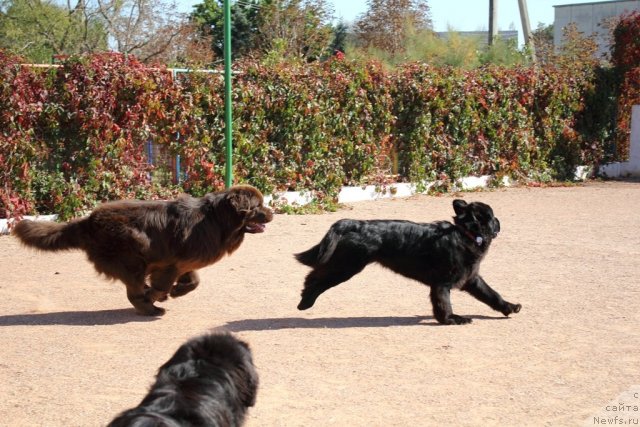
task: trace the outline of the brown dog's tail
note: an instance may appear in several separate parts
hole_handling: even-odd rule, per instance
[[[59,223],[48,221],[37,221],[23,220],[17,223],[13,231],[13,233],[24,245],[47,251],[58,251],[82,247],[82,238],[84,234],[84,219],[72,221],[68,223]]]

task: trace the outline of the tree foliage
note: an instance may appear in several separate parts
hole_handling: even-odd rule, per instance
[[[327,52],[331,43],[333,32],[331,25],[331,21],[333,17],[333,11],[326,0],[266,0],[261,11],[261,16],[257,48],[263,53],[267,53],[277,49],[283,56],[308,60],[317,59]]]
[[[237,58],[248,56],[275,56],[292,59],[314,59],[319,57],[329,49],[332,36],[331,20],[334,12],[325,0],[247,0],[231,4],[231,39],[233,55]],[[203,33],[211,32],[212,40],[212,49],[217,56],[223,56],[224,27],[223,22],[223,0],[206,0],[196,6],[191,18],[201,27]]]
[[[260,9],[265,2],[261,0],[247,0],[231,4],[231,44],[234,57],[240,57],[246,55],[253,49],[258,32]],[[194,10],[191,14],[191,18],[200,28],[201,34],[211,36],[211,48],[215,56],[222,57],[224,52],[224,13],[222,0],[203,0],[203,2],[194,6]]]
[[[95,12],[86,7],[84,2],[79,1],[74,5],[60,6],[54,3],[35,0],[5,0],[0,3],[0,47],[10,50],[34,62],[41,63],[49,63],[54,55],[60,55],[81,54],[107,49],[107,34],[104,24]]]
[[[552,25],[545,26],[543,23],[539,23],[537,28],[532,33],[532,39],[535,50],[536,59],[537,63],[543,66],[552,62],[553,62],[554,50],[554,26]]]
[[[193,35],[189,26],[185,25],[185,19],[176,10],[175,5],[164,0],[69,0],[65,2],[34,0],[0,0],[0,47],[4,48],[20,55],[33,62],[50,62],[53,55],[70,55],[100,52],[111,49],[122,53],[135,55],[144,62],[161,61],[172,61],[179,55],[181,48],[193,40]]]
[[[349,34],[349,30],[348,26],[344,21],[340,20],[333,29],[333,39],[331,43],[330,49],[330,53],[335,54],[333,53],[340,52],[345,52],[348,41]]]
[[[95,0],[96,10],[104,23],[116,51],[120,53],[135,55],[144,62],[151,62],[157,57],[170,50],[183,30],[182,25],[182,19],[176,10],[175,5],[164,0]]]
[[[355,23],[355,34],[359,43],[366,48],[372,47],[395,55],[403,51],[405,47],[405,42],[411,31],[419,32],[433,27],[430,15],[430,9],[426,0],[367,0],[367,11],[358,18]]]

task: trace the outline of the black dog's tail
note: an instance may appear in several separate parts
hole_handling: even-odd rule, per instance
[[[13,231],[13,233],[24,245],[47,251],[57,251],[78,248],[82,248],[82,241],[84,234],[85,219],[81,219],[72,221],[68,223],[58,223],[50,221],[37,221],[23,220],[17,223]]]
[[[330,259],[343,236],[346,232],[350,231],[353,226],[352,221],[349,222],[342,220],[333,224],[320,243],[305,251],[297,254],[295,254],[295,258],[302,264],[313,267],[326,263]]]
[[[301,263],[305,265],[313,267],[317,264],[317,261],[319,252],[320,244],[318,244],[303,252],[298,253],[293,256]]]
[[[320,243],[305,251],[295,254],[295,258],[302,264],[313,267],[327,262],[333,253],[341,237],[332,228],[324,237]]]

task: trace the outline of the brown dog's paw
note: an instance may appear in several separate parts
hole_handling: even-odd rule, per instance
[[[166,310],[163,308],[158,307],[152,304],[147,305],[149,306],[139,307],[135,307],[136,309],[137,314],[145,316],[161,316],[165,314]]]
[[[179,282],[175,285],[174,285],[170,292],[170,296],[173,298],[177,298],[178,297],[183,296],[192,291],[196,288],[198,284],[196,283],[181,283]]]
[[[157,301],[160,302],[166,301],[168,297],[168,292],[164,291],[160,291],[151,287],[144,290],[144,297],[145,301],[152,303]]]

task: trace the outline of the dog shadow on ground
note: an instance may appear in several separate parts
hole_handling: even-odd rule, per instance
[[[99,310],[97,311],[76,311],[41,313],[36,313],[5,315],[0,315],[0,327],[9,326],[18,326],[35,325],[39,326],[56,325],[88,326],[103,325],[113,325],[134,322],[148,322],[158,320],[158,318],[138,315],[133,309],[126,308],[126,309]]]
[[[417,316],[394,317],[350,317],[338,318],[334,317],[320,318],[302,318],[300,317],[282,318],[245,319],[243,320],[231,321],[220,327],[233,332],[278,330],[287,329],[322,329],[327,328],[331,329],[354,328],[375,328],[399,326],[445,326],[438,323],[433,316]],[[479,315],[465,316],[474,319],[507,319],[507,317],[495,317]]]

